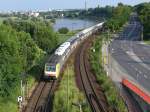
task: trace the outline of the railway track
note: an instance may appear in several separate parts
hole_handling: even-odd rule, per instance
[[[106,107],[106,103],[104,103],[106,99],[104,98],[103,101],[98,97],[105,97],[101,94],[101,95],[96,93],[97,90],[94,88],[96,88],[93,82],[93,80],[91,76],[92,75],[89,69],[88,59],[86,54],[87,50],[89,47],[89,43],[87,42],[83,44],[78,51],[76,58],[76,62],[77,72],[79,74],[81,83],[82,85],[82,89],[84,90],[87,100],[89,103],[91,107],[92,112],[108,112],[108,107]]]
[[[56,82],[55,81],[52,81],[48,82],[39,82],[38,86],[37,87],[30,100],[29,101],[29,102],[24,111],[25,112],[47,112],[47,106],[48,108],[47,104],[48,106],[47,102],[49,102],[51,94],[52,95],[54,91],[55,86],[54,88],[54,86]]]

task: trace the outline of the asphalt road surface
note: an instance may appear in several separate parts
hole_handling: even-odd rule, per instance
[[[139,85],[145,90],[150,93],[150,46],[144,44],[143,45],[141,41],[142,27],[141,23],[140,23],[137,15],[136,14],[132,14],[130,18],[129,23],[127,26],[125,26],[123,31],[121,33],[120,31],[119,37],[114,40],[110,45],[110,52],[113,57],[127,72],[136,82]]]

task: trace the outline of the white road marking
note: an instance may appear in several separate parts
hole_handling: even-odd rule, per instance
[[[144,77],[147,79],[148,78],[147,75],[144,74]]]

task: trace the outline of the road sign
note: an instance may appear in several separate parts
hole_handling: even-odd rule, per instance
[[[22,96],[19,96],[18,98],[18,102],[22,102],[23,100]]]

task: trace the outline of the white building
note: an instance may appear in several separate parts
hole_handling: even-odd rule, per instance
[[[29,13],[29,17],[30,16],[38,17],[39,15],[39,13],[37,12],[33,12]]]

